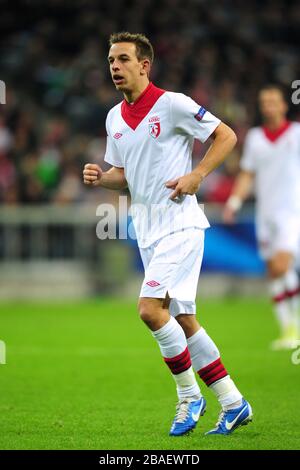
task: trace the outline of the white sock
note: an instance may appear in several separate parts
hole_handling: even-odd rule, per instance
[[[174,317],[170,317],[170,319],[161,329],[152,332],[152,334],[157,341],[164,359],[171,371],[177,387],[178,398],[181,399],[188,397],[201,398],[201,392],[194,373],[191,366],[191,360],[184,331]]]
[[[300,332],[299,304],[299,280],[297,272],[293,268],[286,273],[285,278],[285,284],[287,296],[287,301],[289,306],[290,320],[290,325],[297,330],[296,331]]]
[[[220,353],[217,347],[213,341],[206,332],[206,331],[202,326],[196,333],[187,339],[188,348],[190,352],[193,368],[198,372],[204,367],[211,363],[220,358]]]
[[[213,391],[222,407],[225,410],[233,409],[242,406],[242,396],[232,380],[228,374],[227,376],[216,382],[212,384],[209,388]]]
[[[195,374],[192,367],[183,372],[176,375],[172,374],[176,384],[176,388],[178,397],[181,400],[185,398],[193,398],[196,400],[200,399],[202,395],[198,384],[196,380]]]
[[[213,341],[206,332],[204,328],[201,327],[194,335],[187,339],[188,346],[191,356],[193,366],[203,380],[216,396],[223,409],[229,409],[237,407],[242,404],[242,395],[240,393],[221,362],[219,350]]]
[[[274,308],[274,312],[278,321],[280,329],[282,335],[285,335],[288,330],[290,326],[291,315],[290,314],[289,302],[286,295],[286,285],[285,276],[281,277],[270,281],[270,290],[272,297]]]

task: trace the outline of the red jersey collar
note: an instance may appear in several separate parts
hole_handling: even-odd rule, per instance
[[[136,100],[136,101],[131,104],[124,99],[121,105],[121,113],[122,117],[128,126],[135,130],[140,123],[145,117],[149,112],[161,95],[165,93],[165,90],[156,87],[151,81],[146,88]]]
[[[286,132],[289,127],[290,127],[291,123],[291,122],[287,120],[283,122],[283,123],[280,127],[275,130],[270,130],[268,127],[264,126],[262,128],[266,138],[272,142],[275,142],[280,136]]]

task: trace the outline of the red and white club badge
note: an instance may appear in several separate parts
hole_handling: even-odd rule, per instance
[[[156,139],[160,134],[160,130],[161,130],[160,126],[160,122],[149,123],[149,132],[151,136],[152,137]]]

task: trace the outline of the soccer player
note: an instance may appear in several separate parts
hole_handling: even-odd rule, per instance
[[[124,100],[110,110],[106,119],[107,145],[105,160],[113,166],[105,173],[97,164],[86,164],[83,172],[85,184],[113,189],[129,188],[132,202],[132,215],[140,251],[145,270],[145,277],[141,289],[138,308],[141,318],[149,328],[158,344],[165,362],[171,372],[177,387],[178,401],[170,435],[177,436],[191,431],[205,411],[206,402],[200,391],[192,366],[216,396],[222,408],[217,425],[210,433],[217,434],[229,434],[240,425],[249,423],[252,416],[251,407],[238,390],[221,361],[218,349],[203,327],[196,320],[195,296],[202,259],[205,229],[209,224],[203,212],[198,206],[195,194],[204,178],[225,159],[236,143],[236,136],[230,128],[187,96],[158,88],[148,79],[153,59],[153,47],[144,34],[114,33],[110,38],[110,46],[108,58],[112,79],[116,88],[124,94]],[[211,137],[211,146],[199,165],[192,172],[191,157],[194,138],[204,142]]]
[[[299,322],[298,318],[299,298],[299,280],[294,265],[294,259],[300,245],[300,124],[288,121],[286,117],[288,106],[282,89],[275,85],[268,85],[261,89],[259,95],[259,106],[263,122],[263,126],[250,129],[246,137],[244,149],[240,164],[241,170],[237,178],[231,194],[225,206],[223,216],[225,222],[231,223],[235,220],[235,215],[250,192],[255,179],[256,213],[256,229],[259,248],[261,255],[266,262],[270,286],[270,291],[274,304],[274,310],[279,323],[281,334],[280,338],[272,342],[272,349],[287,349],[295,347],[299,338]]]

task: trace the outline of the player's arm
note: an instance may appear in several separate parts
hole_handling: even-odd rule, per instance
[[[184,194],[195,194],[198,190],[202,181],[207,175],[221,164],[225,159],[234,147],[237,141],[237,138],[233,130],[225,124],[221,122],[210,136],[214,140],[202,160],[192,172],[175,180],[167,182],[166,186],[174,190],[170,196],[171,199],[174,200]]]
[[[127,187],[127,182],[124,173],[124,168],[112,167],[107,172],[103,172],[99,165],[89,163],[85,165],[83,172],[83,178],[84,184],[99,187],[104,187],[108,189],[113,189],[118,190],[123,189]]]
[[[249,195],[251,191],[255,174],[252,172],[244,170],[241,170],[236,179],[230,196],[227,201],[224,208],[222,216],[225,223],[234,223],[236,213],[239,211],[243,203]]]
[[[236,135],[232,129],[224,123],[221,122],[212,134],[211,137],[213,141],[208,150],[201,161],[196,168],[192,172],[199,178],[200,182],[210,173],[216,168],[223,163],[225,159],[229,154],[237,143],[237,139]]]

